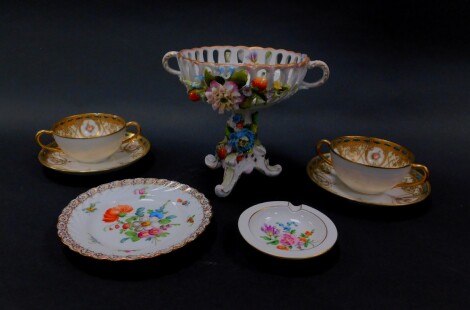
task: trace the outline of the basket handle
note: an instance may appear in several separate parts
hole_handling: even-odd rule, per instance
[[[328,79],[330,75],[330,73],[328,65],[324,62],[320,60],[313,60],[315,61],[310,61],[308,65],[307,64],[307,69],[312,69],[317,67],[321,69],[323,73],[322,77],[317,81],[315,82],[308,82],[302,81],[299,86],[299,89],[307,89],[317,87],[323,85]]]
[[[165,70],[171,74],[176,75],[181,75],[181,71],[176,70],[170,67],[169,62],[168,64],[169,59],[174,58],[172,57],[177,57],[178,53],[179,52],[174,51],[170,51],[165,54],[162,60],[162,63]]]

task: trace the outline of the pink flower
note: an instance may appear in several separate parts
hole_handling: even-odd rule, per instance
[[[149,231],[141,231],[138,233],[138,237],[140,238],[144,238],[149,236]]]
[[[279,234],[279,230],[273,226],[265,224],[264,225],[261,229],[265,234],[271,237]]]
[[[210,84],[205,93],[206,99],[207,97],[207,102],[211,104],[213,109],[218,111],[221,115],[226,109],[227,111],[234,110],[238,110],[239,106],[243,101],[244,97],[239,92],[238,86],[235,82],[231,81],[226,81],[223,85],[218,83],[217,81],[213,80]]]
[[[151,229],[147,232],[151,235],[158,235],[160,232],[160,230],[156,228],[153,228]]]
[[[299,242],[297,237],[293,235],[289,234],[284,234],[281,236],[280,243],[288,246],[292,246],[297,244]]]
[[[145,195],[145,188],[140,188],[142,189],[138,189],[134,190],[134,194],[143,195]]]

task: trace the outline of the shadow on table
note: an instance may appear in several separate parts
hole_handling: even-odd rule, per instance
[[[312,202],[312,207],[317,208],[323,212],[327,212],[329,214],[341,214],[342,217],[366,219],[369,220],[385,222],[399,222],[417,219],[426,215],[432,207],[432,194],[424,200],[414,204],[399,206],[382,206],[362,204],[358,202],[350,201],[344,198],[335,196],[333,194],[326,192],[319,192],[316,196],[315,202]]]
[[[306,259],[284,259],[268,255],[252,247],[242,238],[240,234],[228,234],[223,238],[227,239],[224,244],[232,244],[223,250],[239,264],[245,268],[252,269],[262,273],[273,274],[292,277],[309,277],[313,275],[321,274],[333,268],[340,258],[340,245],[337,243],[327,252],[319,256]]]
[[[132,261],[115,261],[99,260],[83,256],[75,252],[64,246],[64,253],[69,262],[82,271],[93,276],[115,280],[130,281],[137,281],[162,277],[176,273],[181,270],[187,268],[196,263],[207,253],[212,246],[216,237],[217,224],[212,220],[204,232],[194,240],[186,245],[167,254],[148,259],[143,259]]]
[[[406,205],[396,206],[384,206],[361,203],[338,196],[320,187],[311,180],[306,170],[306,165],[287,158],[285,160],[287,168],[283,171],[284,175],[277,177],[284,182],[273,182],[271,188],[263,189],[272,196],[276,196],[282,194],[283,200],[288,200],[294,204],[305,204],[314,208],[324,213],[328,216],[342,215],[340,217],[360,218],[377,221],[394,222],[406,221],[419,218],[427,214],[432,206],[432,193],[422,201]],[[286,188],[285,183],[290,185]]]

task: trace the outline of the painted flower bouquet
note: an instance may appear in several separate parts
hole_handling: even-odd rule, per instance
[[[307,230],[298,234],[296,227],[298,226],[297,222],[289,221],[285,224],[280,222],[276,222],[276,225],[272,225],[264,224],[261,228],[262,233],[264,234],[259,237],[266,241],[266,244],[274,246],[278,249],[287,251],[292,250],[304,250],[312,248],[314,244],[312,237],[314,230]]]
[[[159,208],[154,210],[141,207],[134,211],[134,207],[127,205],[120,205],[107,209],[103,216],[102,222],[109,223],[102,229],[105,231],[111,231],[115,230],[124,236],[120,242],[123,243],[129,240],[135,242],[142,240],[157,242],[162,238],[166,237],[171,234],[169,231],[171,227],[181,225],[177,223],[172,223],[172,220],[177,217],[174,215],[168,215],[166,209],[166,205],[171,201],[169,200]]]
[[[178,76],[180,80],[186,87],[188,96],[191,101],[203,101],[210,105],[214,111],[219,113],[230,112],[231,115],[227,122],[224,139],[217,144],[215,154],[206,156],[206,165],[212,168],[224,167],[224,182],[216,186],[215,191],[218,196],[223,197],[229,194],[242,173],[250,173],[254,168],[269,176],[278,175],[282,169],[280,165],[270,166],[265,156],[266,151],[257,138],[258,120],[258,111],[291,96],[299,90],[313,88],[324,84],[329,76],[328,66],[320,60],[311,61],[307,55],[281,49],[238,46],[215,46],[186,49],[178,52],[172,51],[165,54],[162,61],[164,68],[170,73]],[[304,81],[308,69],[319,67],[324,73],[319,80],[313,83]],[[180,70],[172,69],[169,64],[170,58],[176,58]]]

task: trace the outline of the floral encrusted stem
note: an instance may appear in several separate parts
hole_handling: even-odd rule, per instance
[[[276,176],[283,170],[280,165],[271,166],[266,158],[266,149],[260,142],[257,136],[258,126],[258,112],[241,110],[233,112],[227,122],[224,139],[217,144],[215,155],[210,154],[206,156],[205,162],[208,167],[215,169],[222,166],[224,169],[224,175],[223,182],[215,187],[215,194],[220,197],[225,197],[229,195],[238,180],[243,173],[248,174],[255,169],[268,176]]]

